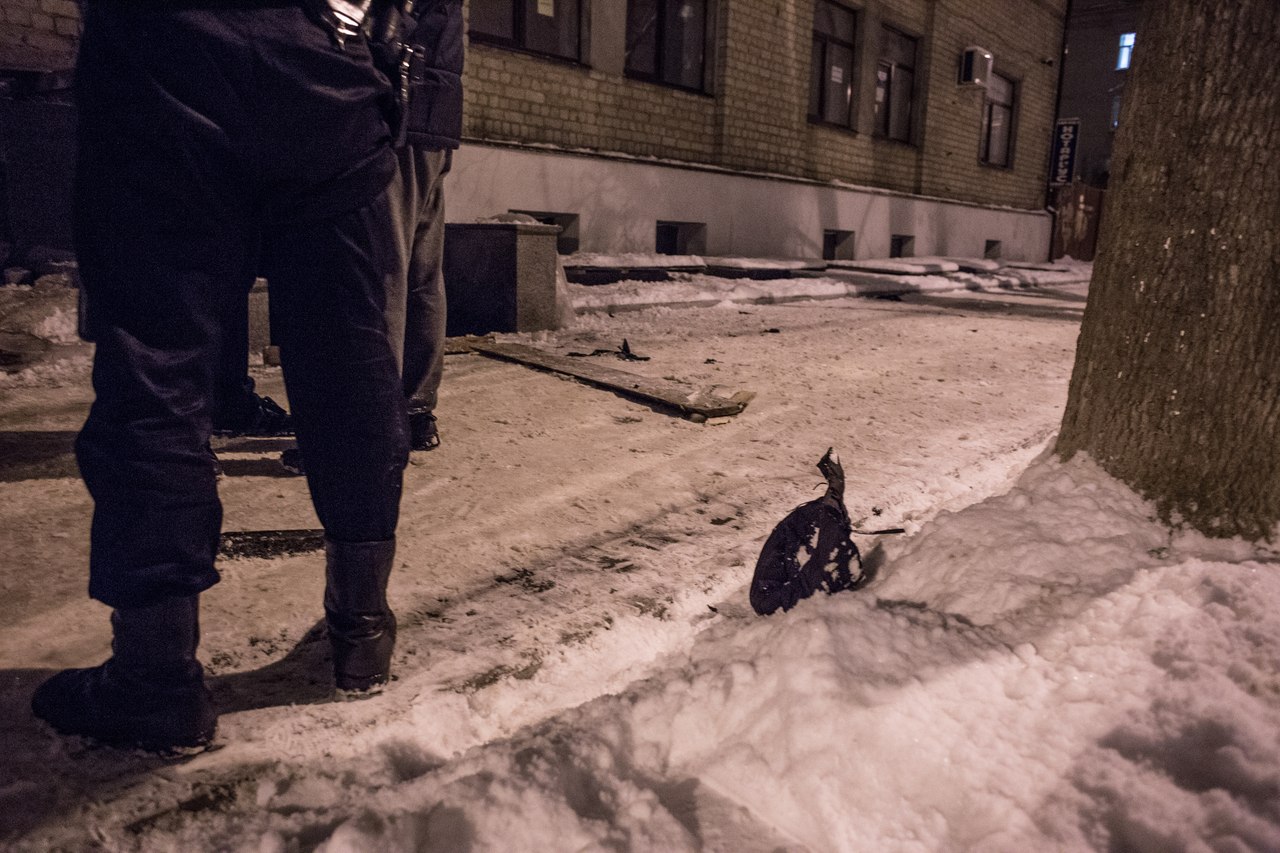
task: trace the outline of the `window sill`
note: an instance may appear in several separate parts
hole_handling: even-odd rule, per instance
[[[627,71],[624,71],[624,78],[630,81],[652,85],[685,93],[691,95],[714,99],[715,95],[705,89],[689,87],[674,83],[666,82],[656,78]]]
[[[877,133],[872,136],[876,141],[908,148],[914,149],[918,151],[920,147],[915,141],[909,140],[902,140]]]
[[[859,135],[858,131],[853,127],[833,122],[829,122],[814,116],[808,116],[807,119],[809,126],[822,128],[855,136]]]
[[[527,48],[480,34],[468,33],[468,40],[472,45],[519,54],[561,65],[589,70],[590,66],[582,60],[568,58],[560,55]]]

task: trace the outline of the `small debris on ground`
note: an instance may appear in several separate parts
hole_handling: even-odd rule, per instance
[[[638,355],[632,351],[627,340],[623,339],[621,346],[617,349],[598,348],[589,353],[577,352],[571,352],[567,353],[568,356],[577,357],[593,357],[603,355],[612,355],[624,361],[648,361],[651,357]]]

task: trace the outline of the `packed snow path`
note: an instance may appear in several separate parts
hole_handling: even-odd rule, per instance
[[[901,301],[858,299],[585,315],[567,332],[513,338],[559,353],[618,347],[624,339],[649,361],[614,364],[639,374],[758,394],[743,414],[719,425],[693,423],[555,376],[473,355],[448,357],[439,413],[443,445],[407,471],[392,601],[401,621],[395,681],[382,697],[358,703],[329,702],[324,647],[316,631],[324,572],[319,552],[223,562],[223,581],[204,596],[202,656],[222,710],[218,749],[185,762],[167,762],[65,743],[30,719],[29,691],[55,667],[96,664],[109,648],[108,611],[84,598],[89,504],[68,451],[90,397],[84,370],[44,383],[0,385],[0,426],[23,453],[0,466],[0,634],[1,720],[0,836],[21,847],[311,849],[327,840],[342,850],[339,828],[401,782],[448,779],[466,750],[494,743],[662,671],[663,661],[688,650],[700,631],[755,620],[746,605],[746,586],[763,539],[789,509],[817,495],[816,461],[829,445],[839,452],[848,477],[847,504],[857,527],[906,526],[911,532],[942,508],[963,506],[1000,489],[1035,456],[1060,420],[1084,295],[1083,287],[908,297]],[[239,440],[221,446],[226,531],[316,527],[304,483],[275,465],[283,441]],[[711,850],[802,846],[767,820],[725,800],[702,805],[700,839]],[[278,371],[259,370],[260,391],[283,399]],[[648,843],[630,836],[635,849],[663,849],[668,836],[652,827]],[[672,838],[688,836],[688,825],[668,827]]]

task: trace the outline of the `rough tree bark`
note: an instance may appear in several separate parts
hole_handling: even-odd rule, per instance
[[[1164,521],[1186,524],[1213,536],[1273,539],[1280,535],[1280,2],[1276,0],[1147,0],[1144,10],[1113,157],[1112,181],[1064,419],[1056,449],[1064,459],[1084,450],[1107,471],[1156,502]]]

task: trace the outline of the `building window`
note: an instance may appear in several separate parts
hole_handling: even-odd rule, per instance
[[[816,0],[813,37],[810,89],[809,120],[853,128],[855,119],[852,103],[854,68],[854,46],[856,19],[853,11],[828,0]]]
[[[1136,38],[1136,33],[1131,32],[1122,34],[1119,41],[1119,48],[1116,66],[1116,70],[1127,70],[1130,66]]]
[[[914,235],[896,235],[891,235],[890,246],[890,258],[910,257],[914,255]]]
[[[914,99],[914,82],[917,46],[917,40],[889,27],[883,27],[881,33],[881,47],[877,73],[875,103],[877,135],[910,143],[912,135],[912,115]]]
[[[1112,130],[1118,128],[1120,117],[1122,101],[1122,96],[1119,94],[1112,95],[1110,119],[1110,126]]]
[[[986,88],[983,112],[980,161],[990,165],[1006,167],[1011,166],[1015,85],[1011,79],[993,73]]]
[[[989,239],[984,241],[984,259],[996,260],[1002,257],[1002,245],[1000,240],[993,240]]]
[[[480,41],[576,61],[580,60],[580,0],[470,0],[469,33],[473,40]]]
[[[700,92],[707,90],[705,69],[709,28],[708,24],[710,0],[628,0],[627,11],[625,70],[628,76]]]

